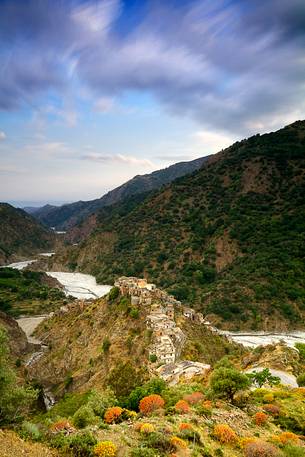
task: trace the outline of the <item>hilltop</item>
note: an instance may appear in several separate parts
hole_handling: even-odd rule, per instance
[[[155,171],[149,174],[141,175],[136,176],[122,185],[114,189],[98,199],[90,201],[80,201],[58,207],[51,205],[47,205],[34,211],[31,210],[31,214],[40,222],[49,227],[54,227],[58,230],[66,230],[75,226],[103,207],[112,205],[125,199],[136,195],[152,191],[158,189],[177,178],[193,172],[199,169],[208,158],[204,157],[187,162],[181,162],[160,170]]]
[[[305,121],[299,121],[276,132],[255,136],[237,143],[209,158],[204,167],[191,175],[179,178],[164,188],[134,203],[129,199],[98,212],[95,231],[80,245],[71,247],[54,258],[54,264],[66,266],[95,274],[100,282],[108,282],[123,274],[132,275],[144,275],[169,291],[178,299],[191,305],[208,316],[214,323],[235,329],[283,329],[304,326],[305,311],[304,278],[304,239],[305,227],[303,215],[305,210]]]
[[[44,252],[50,250],[54,247],[55,239],[55,235],[44,227],[31,216],[21,209],[17,209],[6,203],[0,203],[0,265],[18,259],[27,257],[39,252]]]

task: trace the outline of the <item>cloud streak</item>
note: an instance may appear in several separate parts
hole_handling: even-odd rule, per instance
[[[122,155],[123,154],[110,155],[106,155],[95,153],[89,153],[82,156],[81,157],[82,160],[101,163],[106,164],[116,163],[126,165],[133,166],[154,167],[153,163],[147,159],[143,159],[132,156]]]
[[[273,0],[248,2],[223,0],[195,0],[187,2],[149,2],[145,13],[131,28],[121,31],[117,24],[128,15],[127,3],[116,0],[101,0],[83,3],[46,0],[42,2],[31,0],[20,2],[8,0],[2,3],[0,22],[0,110],[14,110],[46,91],[53,90],[64,94],[75,78],[83,86],[90,89],[94,100],[101,100],[93,108],[105,112],[110,111],[112,98],[129,90],[152,93],[169,113],[195,118],[203,127],[244,136],[259,130],[276,128],[293,118],[305,117],[305,61],[304,57],[305,37],[305,4],[303,0]],[[73,115],[69,122],[74,125]]]

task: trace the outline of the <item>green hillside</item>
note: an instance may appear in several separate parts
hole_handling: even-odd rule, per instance
[[[194,174],[178,179],[167,187],[133,206],[131,200],[99,214],[98,229],[81,246],[71,248],[56,260],[96,275],[99,281],[107,282],[120,275],[143,275],[174,293],[178,298],[210,315],[214,322],[233,328],[282,328],[304,326],[305,310],[305,268],[304,264],[305,242],[305,121],[299,121],[277,132],[253,137],[235,144],[210,159],[205,167]]]
[[[55,235],[45,228],[31,216],[21,209],[17,209],[10,205],[5,203],[0,203],[0,265],[12,260],[32,255],[38,252],[43,252],[54,247],[55,239]]]

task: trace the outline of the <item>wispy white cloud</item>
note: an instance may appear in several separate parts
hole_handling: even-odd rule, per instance
[[[0,141],[5,140],[6,139],[6,135],[4,131],[0,131]]]
[[[147,167],[152,167],[155,165],[148,159],[143,159],[132,156],[122,155],[123,154],[109,155],[105,155],[91,152],[80,157],[82,158],[80,159],[96,162],[108,164],[106,163],[118,163],[128,165],[133,165]]]
[[[234,141],[234,137],[232,136],[221,133],[209,131],[205,130],[195,132],[192,136],[193,141],[202,147],[202,150],[209,154],[217,152],[231,145]]]

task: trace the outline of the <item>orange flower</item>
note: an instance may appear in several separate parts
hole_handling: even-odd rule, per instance
[[[290,442],[294,442],[294,443],[298,441],[299,439],[299,437],[295,434],[291,432],[282,432],[278,437],[279,441],[284,445]]]
[[[263,425],[267,422],[268,418],[268,415],[263,412],[257,412],[254,416],[254,421],[257,426],[259,426]]]
[[[226,444],[230,444],[236,442],[237,438],[236,434],[232,428],[226,424],[219,424],[214,427],[214,434],[215,436],[221,443]]]
[[[190,411],[190,407],[188,403],[184,400],[179,400],[175,405],[175,409],[178,413],[183,414],[185,414],[189,412]]]
[[[185,397],[182,398],[190,404],[193,405],[198,403],[204,399],[204,395],[199,391],[183,396]]]
[[[192,425],[188,423],[183,422],[179,425],[179,429],[180,431],[187,430],[191,430],[193,429]]]
[[[117,422],[121,415],[123,411],[123,409],[119,407],[111,407],[106,410],[104,417],[104,419],[107,424],[111,424]]]
[[[139,405],[140,412],[144,414],[148,414],[153,412],[159,409],[164,407],[164,403],[165,403],[163,399],[160,395],[154,394],[153,394],[143,398],[140,402]]]

